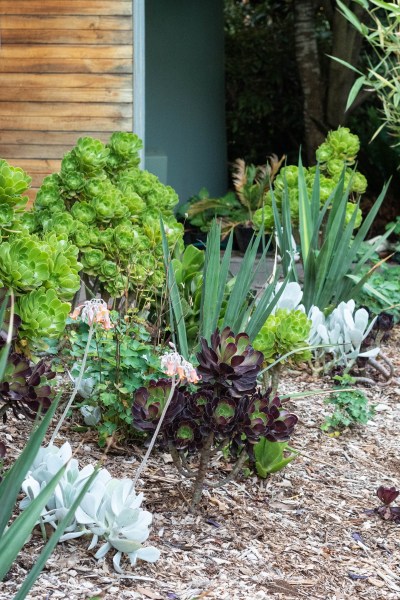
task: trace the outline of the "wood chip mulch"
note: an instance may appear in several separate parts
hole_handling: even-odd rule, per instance
[[[95,551],[88,551],[89,540],[83,538],[58,545],[28,598],[32,600],[88,600],[93,598],[105,600],[151,599],[158,600],[260,600],[302,598],[328,600],[356,599],[381,600],[400,600],[400,525],[369,515],[364,511],[380,505],[375,493],[379,485],[400,487],[399,448],[400,430],[400,360],[398,355],[400,329],[398,325],[385,350],[396,367],[396,374],[390,384],[364,390],[376,407],[376,416],[368,425],[348,430],[338,437],[330,437],[321,431],[320,425],[330,410],[322,394],[290,401],[289,407],[301,418],[290,444],[301,451],[301,455],[282,471],[265,480],[243,477],[223,488],[206,490],[197,515],[188,513],[189,488],[174,469],[167,454],[155,452],[141,480],[141,489],[145,494],[144,507],[155,514],[149,543],[161,549],[161,559],[153,565],[139,561],[135,568],[124,562],[125,575],[120,576],[113,571],[111,552],[99,563],[93,557]],[[11,600],[44,544],[40,533],[35,531],[0,587],[0,600]],[[130,447],[125,453],[109,453],[104,465],[114,476],[132,477],[143,452],[141,448]],[[30,427],[27,421],[16,421],[10,418],[0,434],[8,446],[9,459],[16,456],[25,443]],[[282,381],[281,391],[286,393],[331,387],[329,380],[314,379],[305,371],[286,374]],[[79,449],[80,466],[96,461],[102,454],[96,444],[85,441]],[[212,466],[216,477],[223,475],[230,467],[220,455]],[[63,433],[75,449],[82,441],[82,437],[64,427]]]

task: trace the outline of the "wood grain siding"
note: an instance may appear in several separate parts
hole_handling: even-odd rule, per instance
[[[31,199],[33,198],[44,176],[59,170],[62,156],[73,147],[79,137],[88,135],[106,142],[114,130],[133,131],[133,73],[132,0],[0,0],[0,157],[26,170],[32,177]]]

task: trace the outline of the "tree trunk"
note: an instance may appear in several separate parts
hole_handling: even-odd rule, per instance
[[[337,62],[331,59],[329,65],[329,79],[326,102],[326,120],[329,128],[336,128],[340,125],[344,125],[349,113],[345,112],[348,95],[355,79],[355,73]],[[341,14],[338,10],[334,10],[333,17],[331,22],[332,40],[332,46],[331,55],[341,59],[355,66],[357,65],[362,43],[362,37],[356,30]],[[362,6],[352,6],[351,8],[359,18],[363,11]],[[345,0],[345,5],[355,4],[349,0]]]
[[[306,150],[307,160],[309,164],[315,163],[315,150],[324,140],[323,126],[324,116],[321,88],[321,77],[317,43],[315,32],[315,13],[314,0],[295,0],[295,36],[296,58],[303,94],[303,108]]]

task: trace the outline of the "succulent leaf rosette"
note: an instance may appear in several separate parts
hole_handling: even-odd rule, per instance
[[[60,541],[70,540],[85,535],[93,535],[89,549],[95,548],[100,538],[104,542],[95,555],[96,559],[104,558],[110,550],[116,550],[113,560],[114,569],[119,573],[123,573],[120,563],[123,553],[127,554],[132,566],[139,559],[154,563],[160,556],[159,550],[151,546],[144,547],[143,543],[149,538],[152,514],[142,509],[143,494],[136,494],[132,480],[128,479],[119,480],[112,477],[106,469],[100,469],[77,509],[73,519],[61,537]],[[62,466],[66,464],[66,469],[58,483],[53,494],[48,500],[40,518],[41,523],[49,523],[55,530],[68,512],[81,491],[85,483],[95,470],[91,463],[80,469],[77,460],[73,458],[70,444],[66,442],[61,448],[51,445],[40,448],[22,485],[25,496],[20,504],[20,509],[26,509],[37,497]]]
[[[112,135],[108,144],[89,137],[80,138],[75,146],[63,159],[60,173],[45,179],[38,193],[34,208],[36,219],[36,232],[52,232],[69,240],[79,248],[79,257],[82,262],[84,274],[97,286],[96,290],[103,296],[104,291],[114,297],[119,297],[128,291],[143,292],[147,303],[149,296],[153,299],[165,280],[160,220],[162,215],[169,247],[182,248],[183,226],[176,221],[172,210],[179,200],[173,189],[160,183],[156,176],[140,169],[138,152],[142,145],[137,135],[126,132],[117,132]],[[50,212],[54,206],[56,211]]]
[[[257,376],[261,368],[263,357],[262,353],[254,349],[251,345],[247,334],[241,333],[235,336],[229,327],[225,327],[220,333],[218,329],[212,334],[210,344],[202,337],[201,342],[201,351],[197,356],[199,364],[198,371],[205,383],[212,384],[229,392],[230,396],[239,398],[246,394],[252,394],[255,390]]]
[[[52,371],[44,360],[33,366],[30,363],[26,357],[16,353],[11,353],[8,357],[4,376],[3,380],[0,384],[0,400],[3,404],[0,411],[3,415],[4,420],[6,417],[6,411],[9,407],[17,417],[21,413],[30,419],[34,419],[40,409],[42,413],[48,409],[54,396],[54,391],[48,382],[55,377],[56,373]]]
[[[134,423],[136,428],[142,431],[150,431],[155,430],[159,419],[162,413],[170,393],[172,385],[170,379],[161,379],[157,381],[151,381],[147,387],[140,387],[134,394],[134,400],[132,406],[132,411]],[[184,405],[184,395],[178,390],[175,391],[164,419],[164,425],[169,425],[183,409]]]
[[[31,182],[31,177],[26,174],[22,169],[9,165],[6,160],[0,158],[0,201],[21,208],[26,204],[28,197],[20,197],[28,188]]]
[[[311,351],[303,348],[308,347],[308,340],[312,326],[312,322],[302,310],[290,310],[283,308],[279,308],[275,313],[270,315],[257,335],[253,344],[255,348],[263,353],[265,362],[270,363],[290,352],[294,351],[297,347],[300,352],[296,352],[288,357],[286,361],[299,363],[311,359]]]

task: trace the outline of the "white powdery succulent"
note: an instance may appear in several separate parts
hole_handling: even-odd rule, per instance
[[[93,534],[90,550],[96,545],[100,537],[104,538],[105,542],[94,556],[98,559],[104,557],[110,549],[115,548],[117,552],[113,559],[114,568],[122,574],[120,564],[122,553],[127,553],[132,565],[139,559],[154,562],[161,556],[155,547],[142,547],[143,542],[147,540],[152,519],[151,513],[140,508],[143,498],[143,494],[136,495],[131,479],[115,480],[105,468],[100,470],[76,511],[72,522],[59,541],[64,541],[89,534]],[[72,458],[72,449],[67,441],[61,448],[50,446],[40,449],[22,486],[27,496],[19,503],[23,510],[40,492],[64,464],[68,463],[65,471],[41,515],[41,520],[50,524],[55,528],[71,507],[83,486],[94,471],[94,466],[88,465],[79,471],[77,460]]]
[[[32,464],[27,476],[22,485],[22,490],[28,495],[20,502],[20,506],[23,510],[40,492],[62,467],[67,463],[66,470],[56,486],[54,493],[47,502],[46,508],[42,513],[42,521],[49,523],[56,529],[58,522],[62,520],[69,510],[87,480],[92,474],[94,470],[93,465],[88,465],[79,471],[78,461],[72,458],[72,450],[70,445],[67,441],[61,448],[51,445],[40,448]],[[70,532],[75,530],[78,525],[75,518],[65,531]]]
[[[312,346],[325,346],[314,350],[315,357],[322,358],[325,353],[333,354],[333,363],[348,366],[353,364],[358,357],[376,357],[379,353],[379,348],[374,348],[361,353],[361,345],[372,329],[375,319],[369,323],[369,314],[363,307],[355,311],[355,303],[353,299],[346,302],[341,302],[327,318],[318,307],[312,306],[307,317],[313,322],[308,342]]]
[[[290,311],[298,310],[302,310],[304,313],[304,307],[300,304],[303,296],[303,292],[300,285],[296,282],[290,282],[286,284],[286,285],[279,299],[272,312],[273,314],[279,309],[286,309]],[[276,286],[274,296],[278,293],[283,284],[282,282],[278,282]]]
[[[152,514],[140,508],[143,498],[143,494],[136,495],[132,480],[128,479],[119,480],[111,478],[107,481],[96,480],[94,488],[86,495],[76,513],[76,518],[79,523],[86,526],[93,535],[92,541],[89,547],[91,549],[97,544],[99,536],[104,537],[106,541],[96,553],[95,558],[99,559],[104,557],[110,549],[115,548],[117,552],[113,559],[114,569],[121,574],[120,562],[122,553],[128,554],[131,564],[135,565],[138,558],[152,563],[159,559],[160,554],[159,550],[153,547],[142,547],[143,542],[147,540],[152,519]]]

